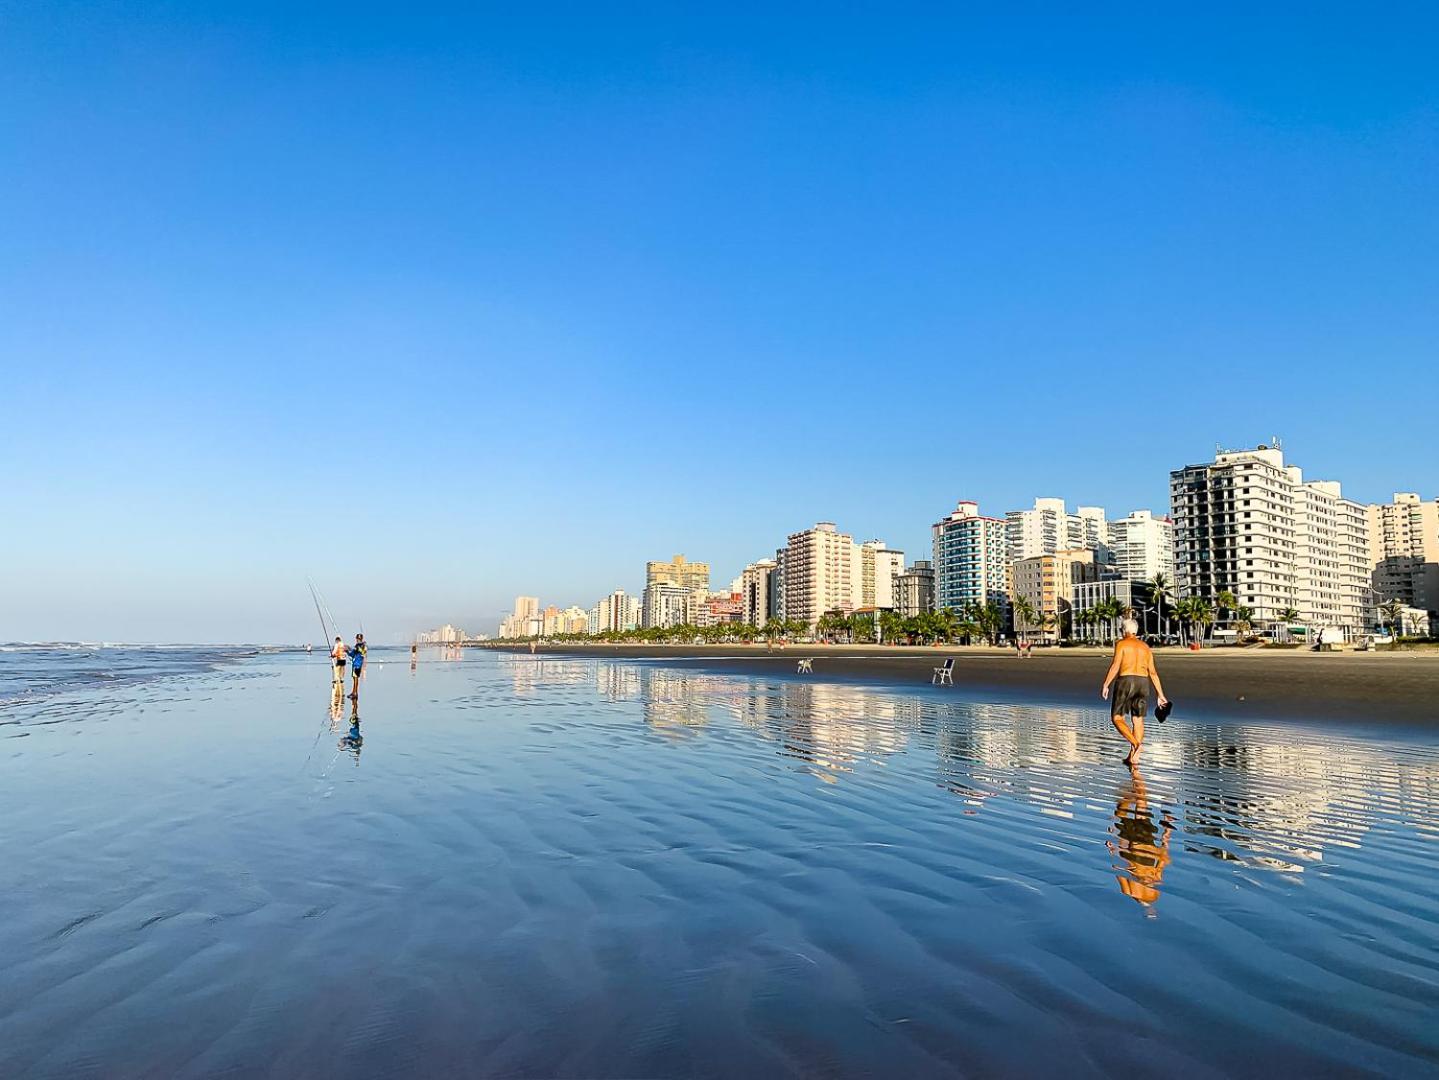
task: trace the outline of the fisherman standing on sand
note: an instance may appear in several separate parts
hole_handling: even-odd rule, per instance
[[[343,684],[348,654],[341,637],[336,636],[331,654],[332,658],[333,676],[332,684],[336,698],[343,696]]]
[[[1131,765],[1137,764],[1144,735],[1144,719],[1148,710],[1149,687],[1152,681],[1159,706],[1167,703],[1150,647],[1138,639],[1138,623],[1131,617],[1126,617],[1122,623],[1123,637],[1116,645],[1113,659],[1103,683],[1101,694],[1106,701],[1110,698],[1111,685],[1117,683],[1111,709],[1112,723],[1132,747],[1124,760]]]
[[[358,701],[358,688],[367,652],[367,646],[361,633],[357,633],[355,647],[348,652],[351,665],[353,680],[351,699]]]

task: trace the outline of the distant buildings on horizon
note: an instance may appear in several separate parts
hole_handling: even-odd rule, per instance
[[[1102,507],[1080,506],[1071,514],[1062,498],[1037,498],[1031,507],[991,517],[968,499],[931,526],[930,556],[905,565],[905,554],[876,539],[858,541],[830,521],[790,534],[772,556],[754,560],[720,590],[711,589],[710,565],[680,556],[646,562],[645,588],[639,598],[617,589],[588,608],[540,608],[537,597],[517,597],[514,611],[500,620],[500,637],[533,637],[733,622],[762,626],[773,618],[816,626],[824,615],[893,612],[908,617],[939,609],[995,604],[1018,632],[1055,638],[1073,632],[1077,615],[1113,599],[1135,609],[1153,629],[1160,624],[1150,595],[1156,577],[1167,579],[1172,598],[1232,596],[1255,630],[1292,625],[1335,629],[1351,639],[1373,627],[1385,602],[1399,601],[1414,632],[1425,632],[1439,602],[1439,501],[1399,492],[1390,504],[1366,505],[1344,498],[1338,482],[1307,480],[1276,444],[1216,453],[1214,460],[1171,471],[1169,516],[1140,508],[1111,521]]]

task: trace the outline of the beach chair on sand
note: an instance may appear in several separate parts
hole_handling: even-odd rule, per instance
[[[933,668],[932,684],[945,685],[953,685],[952,678],[952,674],[955,661],[953,657],[946,659],[942,666]]]
[[[798,660],[797,673],[812,673],[812,657]]]

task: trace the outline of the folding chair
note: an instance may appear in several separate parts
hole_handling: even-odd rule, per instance
[[[952,657],[945,660],[944,665],[933,668],[932,684],[947,685],[953,685],[952,678],[952,674],[955,661]]]
[[[812,657],[798,660],[797,673],[812,673]]]

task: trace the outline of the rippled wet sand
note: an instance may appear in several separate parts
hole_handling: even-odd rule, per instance
[[[111,695],[72,696],[0,715],[0,896],[0,1075],[686,1075],[1213,1074],[1430,1074],[1439,1057],[1439,745],[1389,732],[1362,739],[1292,724],[1154,724],[1143,767],[1132,776],[1102,709],[1057,709],[968,702],[957,692],[704,675],[661,664],[480,655],[443,663],[432,652],[416,670],[394,656],[372,664],[360,705],[362,744],[351,737],[349,710],[330,716],[325,662],[277,657]]]

